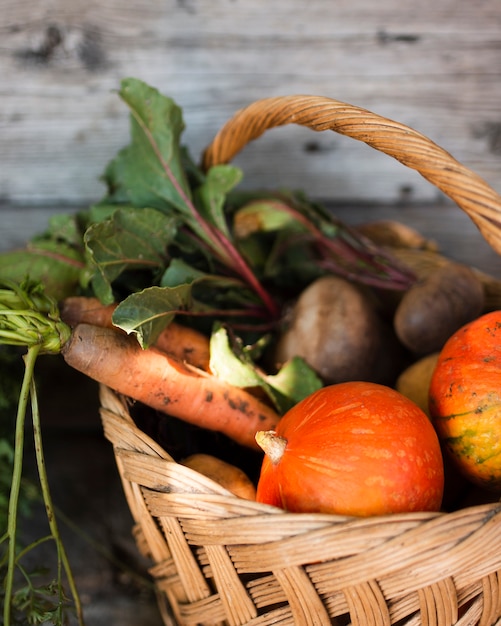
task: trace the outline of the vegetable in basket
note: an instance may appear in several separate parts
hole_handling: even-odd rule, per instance
[[[298,296],[290,310],[284,317],[283,331],[279,333],[273,356],[276,364],[282,364],[294,356],[299,355],[319,374],[325,384],[361,380],[384,383],[392,383],[401,369],[404,357],[404,350],[397,340],[391,326],[383,319],[373,296],[363,290],[360,286],[341,277],[330,275],[316,279]]]
[[[314,281],[334,274],[356,283],[403,292],[415,282],[415,275],[392,254],[362,234],[338,221],[327,210],[294,191],[237,192],[242,173],[232,165],[214,165],[206,170],[196,165],[179,142],[184,124],[177,104],[141,81],[129,78],[122,81],[119,95],[130,111],[131,141],[109,164],[103,176],[107,191],[102,200],[83,212],[52,218],[47,231],[32,239],[25,249],[0,255],[1,298],[0,342],[28,347],[26,381],[19,407],[18,429],[21,433],[28,400],[32,399],[33,415],[37,417],[36,389],[32,379],[35,361],[39,354],[62,352],[67,363],[124,394],[208,428],[221,430],[241,443],[256,448],[255,430],[279,428],[280,415],[323,385],[316,372],[301,356],[286,361],[281,369],[269,374],[260,365],[282,323],[283,309]],[[15,521],[11,521],[6,540],[10,546],[6,594],[12,593],[15,566]],[[94,311],[105,318],[88,318],[89,311],[69,313],[70,296],[86,297],[80,304],[100,303]],[[438,498],[440,476],[431,455],[434,481],[428,505],[421,500],[416,506],[434,506]],[[67,573],[79,618],[81,610],[63,548],[58,543],[59,555]],[[183,334],[181,354],[171,342],[175,330]],[[51,531],[58,542],[58,533],[47,491],[47,508],[52,520]],[[15,466],[16,482],[21,470],[22,441]],[[11,520],[15,520],[16,488],[12,489]],[[155,370],[157,376],[141,386],[141,377]],[[10,603],[4,610],[4,624],[10,624]],[[159,378],[171,384],[167,391],[161,389]],[[70,326],[60,319],[59,305]]]
[[[256,489],[254,484],[242,469],[220,459],[212,455],[203,453],[195,453],[181,460],[181,464],[211,479],[238,497],[250,500],[256,500]]]
[[[66,363],[89,377],[110,387],[122,394],[169,415],[211,430],[222,432],[242,445],[254,447],[254,436],[260,425],[269,425],[273,428],[279,422],[279,415],[275,410],[248,392],[232,385],[217,377],[189,367],[182,362],[155,348],[142,349],[134,337],[128,337],[113,329],[96,327],[88,324],[79,324],[73,330],[69,339],[62,347],[62,353]]]
[[[496,310],[481,316],[456,331],[441,350],[430,384],[429,395],[429,408],[433,422],[446,451],[453,463],[464,476],[477,485],[499,493],[501,489],[501,310]]]
[[[178,359],[202,370],[210,371],[210,343],[208,337],[195,329],[177,323],[173,321],[156,337],[155,347]],[[83,323],[95,326],[117,329],[112,322],[112,316],[118,304],[103,305],[96,297],[72,296],[63,300],[60,304],[60,318],[72,328]]]
[[[438,360],[439,352],[434,352],[424,356],[413,362],[402,371],[395,382],[395,389],[415,403],[429,416],[429,405],[428,401],[430,382]]]
[[[26,284],[20,287],[5,288],[0,293],[1,320],[0,339],[5,344],[25,345],[29,340],[45,352],[53,354],[61,353],[69,366],[131,398],[170,415],[212,430],[223,432],[243,445],[255,447],[254,435],[260,425],[275,426],[279,419],[278,413],[269,405],[261,401],[244,389],[240,389],[157,348],[143,349],[135,339],[114,328],[104,327],[83,323],[77,325],[72,329],[61,320],[55,301],[45,297],[51,308],[46,314],[37,310],[38,285]]]
[[[415,283],[403,296],[395,312],[394,325],[397,336],[402,343],[416,354],[428,354],[441,349],[449,337],[463,325],[479,316],[483,312],[485,299],[482,282],[472,269],[462,264],[449,262]]]
[[[316,512],[360,516],[382,515],[400,512],[423,511],[439,511],[442,501],[444,485],[443,461],[438,438],[428,417],[412,402],[391,388],[368,382],[347,382],[324,387],[296,405],[283,417],[274,431],[261,431],[255,436],[265,453],[257,490],[257,500],[295,512]]]

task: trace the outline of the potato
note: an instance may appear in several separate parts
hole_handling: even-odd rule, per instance
[[[440,353],[436,352],[425,356],[414,362],[403,371],[397,379],[395,387],[397,391],[411,400],[416,404],[429,416],[428,399],[428,394],[431,378]]]
[[[407,248],[425,250],[437,250],[437,243],[424,237],[420,232],[405,224],[394,220],[378,220],[376,221],[363,223],[355,227],[358,232],[367,237],[378,245],[399,248]]]
[[[256,500],[256,488],[250,479],[243,470],[216,457],[208,454],[198,453],[190,456],[182,460],[181,464],[192,469],[209,478],[237,496],[245,499],[252,500]]]
[[[291,311],[289,325],[279,340],[274,354],[277,367],[296,355],[302,357],[313,368],[326,384],[355,380],[364,380],[373,381],[377,371],[378,358],[382,349],[383,335],[382,324],[372,300],[356,285],[342,278],[334,276],[326,276],[316,280],[302,292]]]
[[[405,294],[397,307],[394,318],[395,332],[402,343],[415,354],[428,354],[440,350],[451,335],[462,326],[480,315],[484,307],[484,289],[482,283],[472,270],[466,266],[452,262],[439,267],[422,280],[418,280]]]

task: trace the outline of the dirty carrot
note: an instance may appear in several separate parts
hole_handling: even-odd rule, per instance
[[[246,391],[232,386],[214,376],[194,369],[154,347],[143,350],[135,338],[113,329],[84,324],[77,324],[61,351],[67,364],[91,378],[108,386],[118,392],[164,413],[204,428],[221,432],[242,445],[258,450],[254,437],[257,431],[275,429],[280,417],[274,410]]]
[[[155,347],[180,360],[208,372],[210,371],[210,348],[209,338],[196,330],[180,324],[173,321],[161,333],[155,343]],[[81,296],[71,296],[63,300],[60,304],[60,318],[72,328],[81,323],[87,323],[96,326],[119,329],[113,325],[112,316],[118,304],[103,305],[97,298]]]

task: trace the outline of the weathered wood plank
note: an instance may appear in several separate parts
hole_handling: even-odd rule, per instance
[[[281,0],[246,3],[229,0],[125,1],[114,0],[34,3],[29,0],[4,0],[0,16],[0,68],[3,79],[0,89],[0,198],[12,204],[85,204],[99,198],[104,190],[98,179],[108,160],[128,141],[127,112],[114,92],[123,76],[138,76],[174,98],[183,108],[187,128],[183,138],[196,157],[232,112],[256,98],[287,93],[314,93],[338,98],[367,108],[413,126],[440,144],[501,191],[500,43],[501,5],[498,0],[404,3],[394,0],[325,3],[321,1]],[[247,186],[301,186],[317,197],[358,201],[405,199],[435,201],[441,195],[418,175],[352,140],[325,133],[316,135],[302,129],[290,128],[273,131],[244,151],[237,161],[244,169]]]

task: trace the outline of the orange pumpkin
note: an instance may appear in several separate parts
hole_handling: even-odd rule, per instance
[[[257,500],[295,512],[320,512],[359,516],[365,516],[412,511],[434,511],[440,508],[444,485],[443,464],[438,438],[429,419],[417,405],[389,387],[369,382],[347,382],[324,387],[297,404],[281,419],[275,431],[262,431],[255,436],[265,451],[257,492]]]
[[[460,472],[476,484],[488,489],[501,491],[501,310],[488,313],[465,325],[450,337],[442,349],[430,383],[429,396],[430,415],[445,449]]]

